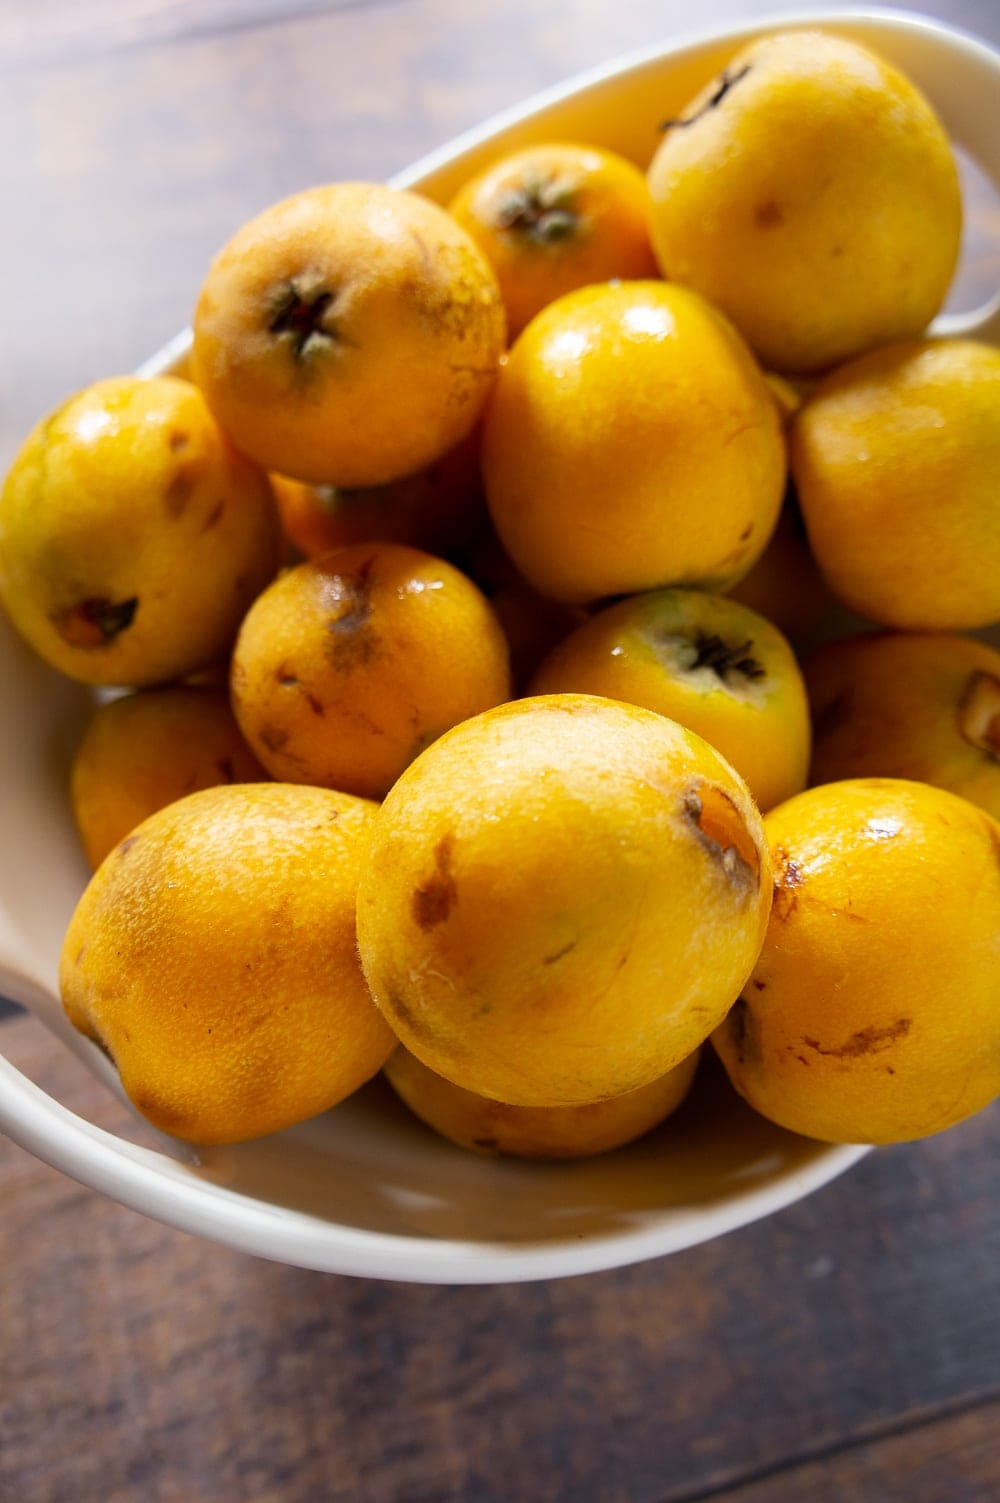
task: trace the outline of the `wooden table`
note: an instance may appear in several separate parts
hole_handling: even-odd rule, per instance
[[[465,1503],[688,1503],[711,1497],[745,1502],[982,1503],[1000,1496],[1000,1213],[994,1191],[1000,1117],[997,1108],[936,1140],[880,1152],[817,1197],[715,1244],[622,1272],[532,1286],[440,1290],[325,1277],[244,1258],[159,1226],[78,1187],[9,1144],[0,1144],[0,1497],[3,1503]],[[242,219],[274,198],[319,179],[382,176],[484,115],[576,69],[691,24],[691,7],[667,0],[601,5],[582,0],[502,0],[482,8],[456,0],[203,0],[4,0],[0,8],[0,132],[6,212],[0,255],[5,356],[0,371],[0,458],[8,458],[30,424],[71,388],[132,366],[184,322],[209,255]],[[125,1110],[30,1020],[2,1022],[2,1051],[72,1108],[114,1130]],[[1000,43],[996,0],[919,5]],[[796,6],[732,1],[712,7],[712,20]]]

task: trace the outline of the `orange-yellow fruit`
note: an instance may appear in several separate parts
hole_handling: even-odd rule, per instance
[[[751,570],[729,591],[729,598],[750,608],[771,621],[796,648],[815,633],[835,603],[810,550],[800,510],[793,496],[786,498],[776,527],[766,548]]]
[[[770,813],[765,820],[777,880],[765,946],[740,999],[713,1039],[734,1085],[755,1109],[786,1128],[827,1141],[884,1143],[918,1138],[948,1128],[988,1104],[1000,1091],[1000,860],[1000,824],[953,793],[902,780],[858,779],[812,788]]]
[[[700,291],[729,316],[768,366],[787,373],[818,372],[875,346],[919,334],[941,308],[955,270],[961,230],[961,198],[955,161],[946,134],[925,98],[897,70],[854,42],[817,31],[777,33],[752,42],[670,124],[649,169],[653,244],[664,275]]]
[[[310,558],[357,543],[384,541],[402,543],[434,553],[448,553],[469,543],[485,518],[479,469],[479,432],[475,429],[472,435],[425,469],[384,485],[358,489],[328,485],[314,485],[276,474],[271,477],[284,534],[303,556]]]
[[[629,597],[595,614],[554,648],[532,678],[531,694],[574,692],[599,695],[649,708],[696,732],[725,756],[746,783],[759,808],[764,811],[805,788],[809,766],[810,724],[805,688],[795,657],[781,633],[761,616],[727,598],[696,591],[673,590]]]
[[[510,697],[509,657],[501,628],[483,595],[467,577],[447,562],[403,545],[375,543],[356,545],[291,568],[258,598],[244,620],[232,658],[231,687],[234,710],[241,730],[260,761],[277,778],[339,789],[367,797],[380,798],[419,751],[451,726]]]
[[[458,726],[422,754],[393,787],[380,811],[358,898],[358,941],[364,969],[375,1000],[406,1047],[433,1071],[477,1094],[520,1106],[573,1106],[632,1091],[663,1075],[692,1053],[725,1014],[759,953],[771,898],[771,877],[760,817],[741,779],[702,738],[649,711],[585,695],[555,695],[510,703]]]
[[[71,776],[71,800],[78,831],[90,865],[95,869],[114,846],[149,815],[192,792],[219,784],[264,781],[267,775],[242,739],[224,689],[184,685],[143,690],[100,705],[91,717],[75,755]]]
[[[0,497],[0,596],[16,628],[48,663],[75,679],[94,684],[139,686],[184,676],[227,654],[245,609],[279,566],[279,530],[268,479],[237,453],[219,429],[196,388],[182,379],[121,377],[101,381],[76,394],[34,429],[18,454]]]
[[[495,275],[473,241],[442,208],[415,194],[367,183],[340,183],[306,190],[270,207],[239,230],[213,261],[194,312],[193,373],[218,419],[242,450],[270,470],[313,483],[370,488],[413,473],[437,460],[470,432],[491,387],[505,340],[505,318]]]
[[[870,775],[924,781],[960,794],[1000,820],[1000,652],[982,642],[946,634],[870,634],[827,644],[811,655],[804,668],[814,717],[815,737],[811,777],[814,784]]]
[[[279,1130],[334,1106],[379,1070],[396,1042],[368,996],[356,957],[354,913],[358,872],[372,829],[373,804],[331,791],[276,784],[242,784],[200,791],[156,813],[113,850],[91,880],[71,921],[62,950],[60,985],[69,1021],[108,1050],[135,1107],[160,1129],[196,1143],[234,1142]]]
[[[483,475],[489,509],[501,540],[518,568],[543,595],[577,603],[672,584],[724,588],[748,571],[763,550],[776,521],[784,488],[785,452],[777,409],[762,374],[734,330],[696,294],[660,282],[646,281],[585,287],[554,302],[534,319],[508,354],[484,428]]]
[[[852,609],[880,624],[908,630],[956,630],[977,628],[1000,618],[1000,350],[972,340],[934,340],[889,346],[841,367],[816,388],[793,422],[791,438],[792,469],[813,552],[832,591]]]
[[[651,1130],[679,1107],[688,1092],[698,1064],[699,1050],[653,1082],[620,1096],[593,1103],[566,1107],[516,1107],[476,1095],[432,1072],[400,1044],[383,1068],[396,1093],[423,1122],[458,1146],[486,1155],[507,1155],[536,1159],[571,1159],[594,1155],[618,1148]]]
[[[577,143],[546,143],[529,146],[504,157],[462,187],[449,206],[451,214],[472,236],[495,270],[507,312],[509,335],[512,340],[541,308],[572,289],[614,278],[637,279],[656,276],[658,268],[649,242],[649,198],[644,175],[634,164],[613,152]]]

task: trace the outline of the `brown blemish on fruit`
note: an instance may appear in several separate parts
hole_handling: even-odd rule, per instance
[[[576,948],[578,940],[572,940],[557,951],[543,957],[543,965],[549,965],[554,964],[564,957]]]
[[[766,983],[753,977],[752,983],[756,990],[762,990],[766,989]]]
[[[138,596],[117,603],[105,597],[92,597],[79,602],[73,606],[53,614],[50,618],[56,630],[69,646],[87,649],[105,647],[131,625],[139,604]]]
[[[427,930],[447,920],[457,898],[457,891],[451,868],[454,838],[451,833],[440,838],[435,848],[435,873],[414,890],[412,904],[414,918],[420,929]]]
[[[402,997],[393,989],[387,988],[385,996],[386,1009],[391,1017],[395,1016],[409,1032],[417,1038],[428,1039],[433,1039],[433,1033]]]
[[[1000,677],[985,671],[977,671],[970,676],[958,708],[958,724],[961,735],[971,745],[982,751],[993,761],[1000,761]]]
[[[472,1140],[473,1146],[485,1151],[499,1152],[499,1141],[494,1137],[477,1137]]]
[[[726,1017],[723,1025],[728,1031],[737,1054],[740,1064],[755,1063],[760,1060],[760,1049],[757,1025],[748,1001],[741,995],[733,1005]]]
[[[210,530],[216,526],[222,517],[225,507],[225,503],[224,499],[220,499],[207,516],[200,531],[204,533]]]
[[[309,707],[313,714],[319,717],[325,716],[325,707],[321,701],[312,693],[308,689],[302,688],[303,695]]]
[[[299,686],[300,682],[299,678],[290,670],[286,664],[282,664],[274,671],[274,677],[279,686],[293,688]]]
[[[172,453],[178,453],[184,450],[190,444],[190,436],[186,430],[176,429],[170,432],[168,439],[168,444],[169,448]]]
[[[327,624],[326,656],[338,672],[349,672],[373,659],[379,649],[379,638],[369,627],[372,610],[370,574],[375,561],[373,557],[365,561],[355,573],[347,575],[334,572],[324,575],[321,588],[322,607],[330,612]]]
[[[706,783],[687,792],[682,805],[685,816],[696,832],[700,842],[712,859],[720,866],[731,885],[745,896],[758,890],[760,877],[760,855],[733,800],[721,789]]]
[[[117,846],[117,853],[119,857],[125,856],[132,848],[136,843],[138,839],[138,835],[132,834],[123,839]]]
[[[766,229],[781,226],[784,222],[784,214],[780,205],[772,199],[759,204],[754,211],[754,222],[759,228]]]
[[[190,499],[194,485],[194,481],[190,474],[183,469],[178,469],[173,476],[164,493],[164,506],[168,515],[173,518],[181,517]]]
[[[748,541],[753,532],[753,523],[749,522],[740,534],[738,541],[742,543]]]
[[[267,749],[275,753],[282,751],[288,742],[288,732],[281,728],[265,724],[259,731],[260,740]]]
[[[722,72],[718,83],[704,105],[691,116],[668,119],[660,123],[659,129],[664,132],[672,128],[686,128],[696,123],[701,117],[719,106],[735,86],[749,73],[751,66],[748,62],[736,74],[730,74],[728,68]]]
[[[87,947],[86,944],[82,944],[74,959],[74,965],[79,966],[81,965],[85,956]]]
[[[804,885],[804,877],[801,867],[795,862],[784,848],[777,846],[772,850],[772,859],[775,875],[772,915],[779,922],[785,922],[798,907],[798,890]]]
[[[908,1035],[912,1026],[912,1018],[899,1018],[883,1028],[872,1026],[859,1030],[852,1034],[844,1044],[835,1048],[824,1047],[814,1038],[803,1036],[802,1042],[807,1047],[824,1056],[842,1059],[856,1058],[881,1052],[891,1047],[894,1043]]]

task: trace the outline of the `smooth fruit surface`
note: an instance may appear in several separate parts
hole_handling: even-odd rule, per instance
[[[400,1044],[384,1067],[384,1073],[399,1096],[422,1121],[458,1146],[487,1155],[508,1155],[525,1158],[562,1159],[585,1157],[619,1148],[649,1131],[676,1110],[686,1096],[697,1070],[698,1050],[665,1075],[636,1090],[613,1098],[579,1106],[540,1108],[507,1105],[467,1091],[431,1071]]]
[[[1000,825],[963,799],[939,789],[899,779],[856,779],[813,788],[771,812],[765,820],[777,885],[767,937],[752,976],[714,1041],[734,1085],[755,1109],[786,1128],[826,1141],[883,1143],[913,1139],[943,1130],[987,1105],[1000,1091]]]
[[[746,783],[759,808],[764,811],[805,788],[809,766],[810,724],[805,689],[795,657],[781,633],[761,616],[727,598],[701,592],[675,590],[630,597],[597,613],[554,648],[535,674],[529,691],[535,694],[574,692],[599,695],[652,709],[696,732],[725,756]]]
[[[505,318],[495,275],[472,240],[443,209],[416,194],[367,183],[340,183],[303,191],[269,208],[238,231],[212,263],[194,314],[193,372],[214,413],[242,450],[270,470],[311,482],[351,487],[379,486],[432,464],[469,433],[490,390],[505,340]]]
[[[649,198],[644,175],[634,164],[613,152],[576,142],[535,144],[504,157],[462,187],[449,206],[452,215],[476,241],[496,272],[507,313],[509,337],[513,340],[536,313],[567,291],[613,278],[640,279],[658,275],[649,237]]]
[[[91,880],[68,926],[59,979],[69,1020],[109,1051],[134,1106],[160,1129],[197,1143],[235,1142],[278,1130],[332,1107],[378,1071],[396,1042],[368,996],[356,957],[354,907],[358,874],[375,810],[370,803],[325,790],[274,784],[247,784],[203,790],[153,815],[113,851]]]
[[[1000,468],[1000,350],[976,341],[943,339],[890,346],[842,366],[815,390],[794,420],[791,433],[792,469],[813,552],[833,592],[854,610],[880,624],[907,630],[962,630],[984,626],[1000,618],[1000,492],[995,479]]]
[[[164,806],[200,789],[228,783],[265,781],[267,775],[240,735],[224,688],[179,685],[140,691],[99,705],[88,723],[74,758],[71,776],[71,798],[75,822],[92,869],[136,826]]]
[[[260,761],[278,779],[335,788],[372,798],[382,797],[416,754],[449,727],[510,697],[509,655],[502,630],[485,598],[467,577],[447,562],[403,545],[371,543],[341,550],[291,568],[258,598],[244,620],[233,655],[231,673],[232,702],[241,730]]]
[[[768,367],[787,373],[819,372],[880,344],[921,334],[943,303],[956,266],[961,228],[961,199],[956,165],[946,134],[925,98],[897,70],[852,41],[819,32],[803,31],[770,35],[742,49],[669,126],[649,170],[653,242],[663,274],[701,292],[730,317]]]
[[[372,994],[402,1042],[429,1068],[471,1091],[520,1106],[571,1106],[626,1093],[667,1073],[694,1051],[729,1008],[756,958],[767,921],[772,885],[760,817],[740,778],[702,738],[649,711],[585,695],[555,695],[510,703],[455,728],[407,768],[382,805],[358,897],[358,944]]]
[[[884,634],[857,636],[823,646],[807,659],[805,671],[816,731],[811,776],[814,784],[865,776],[895,777],[925,782],[954,791],[1000,819],[1000,652],[981,642],[949,634]]]
[[[228,654],[243,612],[278,569],[279,535],[273,497],[266,477],[231,448],[193,384],[173,377],[120,377],[99,381],[68,400],[30,433],[8,474],[0,502],[0,596],[17,628],[41,657],[68,676],[92,684],[139,686],[184,676]]]
[[[538,314],[511,349],[498,381],[484,429],[483,472],[489,509],[502,542],[525,577],[546,596],[578,603],[675,583],[722,589],[746,573],[763,550],[777,520],[785,479],[785,450],[776,406],[757,364],[730,325],[694,293],[658,281],[599,285],[568,294]]]

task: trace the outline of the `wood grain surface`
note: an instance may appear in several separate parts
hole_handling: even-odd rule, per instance
[[[879,1152],[824,1192],[772,1219],[685,1254],[618,1272],[531,1286],[445,1290],[326,1277],[243,1257],[165,1228],[79,1187],[5,1142],[0,1154],[0,1503],[582,1503],[806,1503],[985,1503],[1000,1496],[1000,1213],[995,1188],[1000,1109],[932,1141]],[[676,0],[498,0],[488,7],[448,0],[70,0],[0,0],[0,157],[7,212],[0,242],[0,283],[5,289],[0,387],[0,464],[8,459],[32,422],[79,384],[133,366],[185,322],[210,255],[244,218],[271,200],[321,178],[382,177],[486,115],[582,67],[697,24],[800,9],[800,4],[721,0],[706,14]],[[31,1020],[0,1023],[0,1050],[69,1107],[113,1130],[124,1126],[124,1110]],[[917,5],[1000,44],[1000,10],[992,0]],[[971,286],[996,283],[995,207],[972,239]]]

